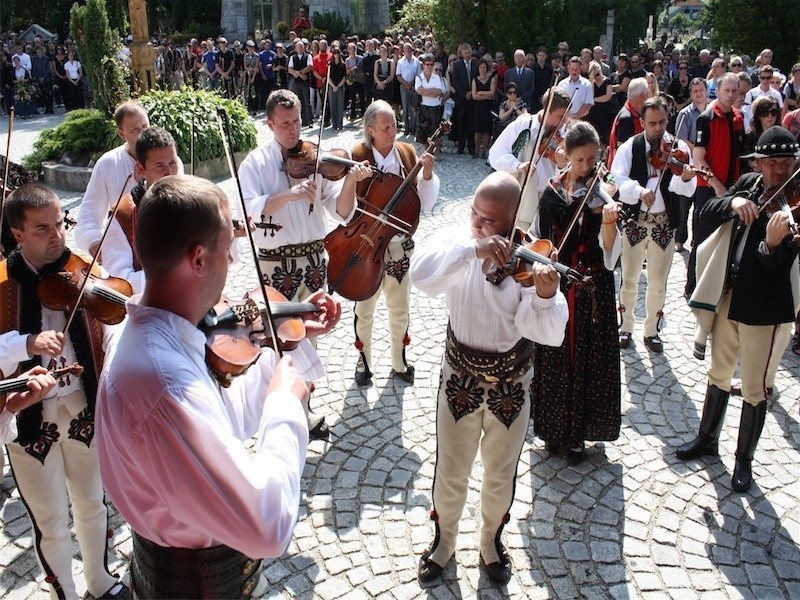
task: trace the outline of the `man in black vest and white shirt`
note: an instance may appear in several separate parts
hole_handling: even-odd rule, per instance
[[[656,169],[648,159],[651,149],[669,152],[672,139],[666,131],[668,116],[666,108],[660,98],[651,98],[643,103],[640,117],[644,131],[627,140],[618,150],[611,166],[611,172],[619,189],[621,201],[626,205],[628,220],[623,226],[622,269],[622,282],[620,292],[620,307],[622,322],[619,339],[621,348],[629,348],[635,320],[635,309],[638,286],[643,260],[647,260],[646,316],[644,324],[644,342],[649,350],[658,353],[663,352],[663,344],[658,335],[663,313],[667,279],[675,248],[674,235],[677,224],[677,203],[672,201],[672,194],[692,196],[696,187],[695,173],[687,163],[681,176],[674,176],[672,172]],[[688,145],[679,139],[677,148],[690,156]]]

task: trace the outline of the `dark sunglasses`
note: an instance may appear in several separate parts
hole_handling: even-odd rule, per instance
[[[759,76],[759,79],[762,80],[770,80],[774,77],[770,75],[766,75],[764,76]]]
[[[743,66],[742,63],[732,63],[731,66],[732,68],[737,67],[741,67]]]
[[[677,70],[688,70],[688,67],[682,66],[677,68],[679,69]]]
[[[773,108],[768,110],[765,116],[769,115],[770,116],[774,117],[778,117],[780,113],[780,109]]]

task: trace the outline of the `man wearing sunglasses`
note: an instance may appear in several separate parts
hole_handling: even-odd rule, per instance
[[[759,70],[758,79],[759,77],[759,85],[753,88],[745,95],[745,105],[751,106],[757,97],[764,95],[772,96],[778,103],[778,105],[781,109],[781,118],[784,114],[783,110],[784,106],[783,98],[780,92],[772,87],[771,83],[775,72],[772,66],[768,65],[764,65]]]

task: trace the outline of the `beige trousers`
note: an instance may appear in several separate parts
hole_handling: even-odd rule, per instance
[[[480,506],[482,519],[479,548],[485,563],[490,564],[499,560],[495,538],[506,521],[513,500],[518,463],[528,428],[530,409],[530,386],[533,374],[532,370],[510,384],[498,386],[484,383],[453,369],[444,358],[437,404],[437,453],[432,495],[438,530],[430,558],[441,566],[445,566],[455,552],[459,523],[467,497],[468,483],[479,446],[483,471]],[[506,426],[493,411],[512,406],[518,411],[510,426]]]
[[[621,331],[632,333],[636,322],[635,312],[639,281],[644,260],[647,259],[646,316],[644,323],[644,337],[651,337],[658,334],[659,317],[665,302],[667,280],[674,253],[675,244],[673,236],[664,249],[652,239],[653,230],[660,225],[637,221],[636,226],[646,229],[646,236],[633,246],[626,235],[622,235],[622,279],[620,291],[620,305],[623,309]]]
[[[708,373],[709,383],[729,392],[737,358],[741,356],[740,365],[743,400],[754,406],[766,401],[766,389],[774,380],[779,363],[774,357],[783,355],[791,337],[792,323],[763,326],[754,326],[742,324],[727,318],[731,300],[731,291],[727,291],[722,297],[712,329],[711,338],[711,362]]]
[[[411,282],[408,273],[408,263],[413,252],[413,246],[405,249],[401,241],[393,241],[388,244],[385,257],[385,263],[389,272],[384,272],[380,286],[373,296],[363,301],[356,302],[354,308],[355,316],[354,325],[357,344],[362,354],[361,360],[366,371],[373,372],[372,342],[375,310],[381,294],[384,296],[388,314],[392,368],[397,372],[405,372],[408,366],[405,354],[406,339],[409,323],[409,302]],[[399,282],[393,272],[403,273]]]
[[[34,546],[39,564],[46,577],[54,576],[55,580],[50,585],[50,597],[54,599],[62,597],[68,600],[78,598],[72,572],[73,548],[69,523],[71,503],[74,526],[83,559],[84,575],[89,593],[97,598],[107,592],[117,581],[108,571],[106,561],[108,524],[108,512],[101,483],[98,457],[94,440],[88,446],[83,441],[70,437],[70,426],[80,420],[84,412],[74,418],[63,405],[58,408],[57,422],[43,425],[43,435],[34,447],[24,447],[15,442],[7,445],[9,460],[21,497],[29,513],[34,528]],[[45,454],[42,462],[25,449]],[[63,596],[59,596],[55,586],[59,586]]]

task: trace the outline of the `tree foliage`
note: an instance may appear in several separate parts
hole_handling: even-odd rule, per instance
[[[484,44],[492,50],[503,50],[508,53],[519,47],[532,52],[541,44],[553,51],[560,40],[566,40],[576,53],[583,47],[593,47],[606,32],[607,10],[615,9],[615,51],[638,46],[638,39],[645,36],[648,15],[657,13],[663,0],[520,0],[512,2],[505,0],[410,0],[403,6],[397,26],[402,29],[430,24],[447,49],[453,51],[459,42],[468,41],[473,44]]]
[[[71,34],[76,44],[84,73],[88,78],[96,108],[110,117],[118,104],[130,97],[125,71],[117,57],[119,38],[117,31],[110,28],[106,8],[105,0],[88,0],[84,6],[73,4],[70,15]]]
[[[773,64],[779,66],[783,72],[790,72],[791,65],[800,60],[800,37],[796,34],[800,28],[800,12],[796,0],[710,0],[703,12],[703,21],[712,28],[712,45],[748,54],[754,59],[763,48],[773,49]]]

